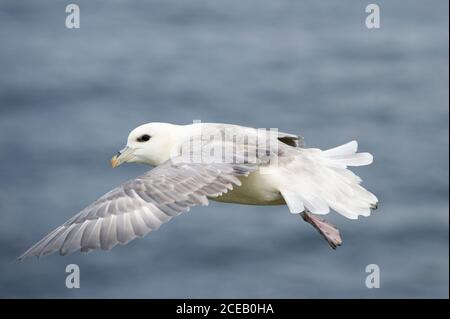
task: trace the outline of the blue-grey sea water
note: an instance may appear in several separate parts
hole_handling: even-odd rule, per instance
[[[365,23],[367,1],[341,1],[253,0],[231,1],[210,0],[94,1],[5,0],[0,2],[0,297],[47,297],[238,298],[358,298],[449,297],[449,98],[448,1],[380,1],[380,29],[367,29]],[[111,188],[149,169],[142,165],[125,165],[112,170],[108,159],[124,146],[130,130],[144,122],[163,121],[185,124],[196,120],[232,123],[261,128],[274,128],[303,135],[307,147],[329,148],[357,138],[361,150],[372,152],[375,164],[354,170],[380,201],[380,208],[370,217],[352,221],[334,213],[326,217],[341,229],[345,245],[333,252],[314,229],[282,206],[261,207],[212,203],[207,207],[198,207],[162,226],[159,231],[108,252],[100,251],[63,257],[55,255],[18,263],[14,261],[28,247]],[[81,12],[80,29],[65,28],[65,6],[71,2],[79,4]],[[81,267],[81,288],[67,290],[65,266],[74,263]],[[380,288],[368,289],[365,285],[367,264],[380,266]]]

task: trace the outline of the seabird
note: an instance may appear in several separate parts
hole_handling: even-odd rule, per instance
[[[256,205],[286,205],[292,214],[297,214],[319,231],[333,249],[342,244],[339,230],[319,216],[329,213],[331,209],[350,219],[356,219],[360,216],[369,216],[372,210],[377,208],[378,198],[360,185],[361,179],[349,170],[347,166],[360,166],[372,163],[372,155],[368,153],[357,153],[357,142],[353,141],[325,151],[315,148],[304,148],[301,136],[270,130],[265,130],[228,124],[208,123],[197,123],[186,125],[178,125],[166,123],[147,123],[136,128],[129,134],[126,147],[110,160],[113,168],[125,163],[144,163],[155,167],[143,175],[128,181],[107,193],[50,233],[20,256],[19,260],[31,256],[42,256],[57,252],[64,255],[77,251],[88,252],[94,249],[108,250],[119,244],[123,245],[135,238],[144,236],[176,216],[197,205],[208,205],[209,199],[221,202]]]

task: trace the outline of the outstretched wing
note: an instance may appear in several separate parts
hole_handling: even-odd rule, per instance
[[[85,251],[100,249],[108,250],[119,244],[123,245],[137,237],[141,237],[153,230],[157,230],[163,223],[168,222],[171,218],[189,210],[191,206],[208,204],[208,197],[216,197],[232,189],[234,185],[240,185],[239,176],[246,176],[256,168],[250,166],[230,164],[202,164],[184,163],[176,164],[172,161],[168,161],[137,178],[127,182],[109,192],[87,207],[64,224],[54,230],[20,256],[19,260],[31,256],[38,256],[47,255],[57,251],[62,255],[70,254],[78,250]]]

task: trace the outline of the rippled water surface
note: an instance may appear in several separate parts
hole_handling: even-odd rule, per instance
[[[254,0],[232,1],[77,1],[81,9],[81,29],[69,30],[64,27],[65,4],[59,1],[10,1],[1,1],[0,6],[0,297],[199,297],[314,298],[448,297],[448,189],[449,132],[448,67],[448,1],[378,1],[381,8],[381,29],[369,31],[365,26],[365,3],[358,1],[293,1]],[[207,207],[196,208],[164,225],[159,231],[110,252],[94,252],[88,255],[52,256],[15,264],[14,259],[37,240],[114,186],[147,170],[143,165],[125,165],[112,171],[108,159],[125,144],[127,133],[137,125],[155,120],[189,124],[193,119],[274,128],[303,135],[307,146],[329,148],[357,138],[362,150],[374,153],[375,164],[355,170],[380,200],[380,208],[371,217],[352,222],[334,213],[328,217],[342,230],[344,245],[333,252],[312,228],[283,207],[238,206],[213,203]],[[81,289],[65,288],[65,266],[73,262],[81,267]],[[365,288],[365,266],[374,263],[381,267],[381,288]]]

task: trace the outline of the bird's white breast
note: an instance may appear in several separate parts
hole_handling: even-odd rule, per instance
[[[240,186],[234,186],[233,190],[231,190],[219,197],[211,198],[213,200],[221,202],[245,204],[252,205],[279,205],[286,204],[280,193],[276,187],[276,172],[272,171],[262,171],[259,170],[252,173],[247,177],[240,178],[242,185]]]

